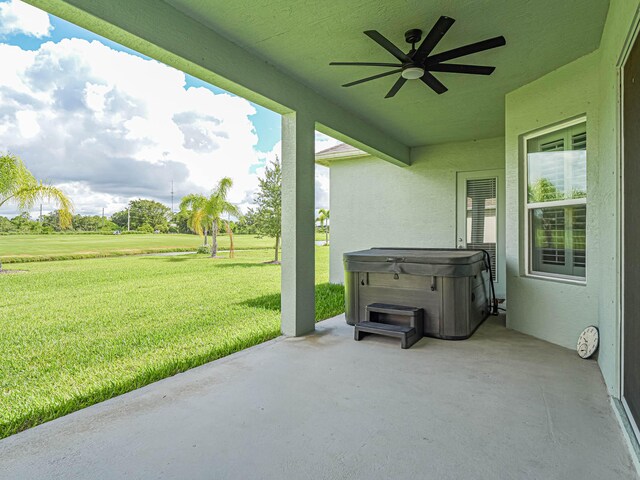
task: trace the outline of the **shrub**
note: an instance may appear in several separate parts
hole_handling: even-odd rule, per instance
[[[205,245],[201,245],[203,246],[199,246],[196,252],[196,253],[201,254],[211,254],[211,248]]]
[[[137,228],[137,232],[138,231],[142,233],[154,233],[154,228],[150,225],[147,223],[144,224]]]

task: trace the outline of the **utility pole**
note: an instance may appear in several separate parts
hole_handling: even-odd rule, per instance
[[[105,224],[105,215],[104,210],[105,210],[103,206],[102,211],[102,228],[104,228]]]
[[[127,231],[130,231],[130,209],[131,205],[129,203],[127,211]]]
[[[174,183],[172,179],[171,184],[171,212],[173,215],[174,211]]]

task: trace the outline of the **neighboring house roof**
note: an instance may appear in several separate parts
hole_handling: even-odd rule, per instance
[[[329,166],[332,161],[341,160],[366,157],[371,155],[370,154],[348,144],[344,143],[339,144],[316,153],[315,157],[316,163],[325,166]]]

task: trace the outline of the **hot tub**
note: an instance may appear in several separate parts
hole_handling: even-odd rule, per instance
[[[378,303],[399,305],[423,309],[424,335],[444,339],[467,339],[490,313],[490,284],[489,271],[484,252],[475,250],[461,250],[402,248],[373,248],[344,254],[346,318],[348,324],[354,325],[365,320],[367,305]],[[397,323],[397,319],[389,318],[389,323]]]

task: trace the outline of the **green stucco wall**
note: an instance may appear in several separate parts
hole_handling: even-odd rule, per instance
[[[507,290],[509,301],[508,326],[573,349],[580,330],[591,324],[600,327],[601,343],[598,360],[610,394],[619,396],[619,305],[620,278],[619,225],[619,154],[618,63],[628,37],[639,1],[612,1],[599,50],[575,61],[507,95],[506,102],[507,247]],[[551,280],[544,280],[526,277],[523,253],[526,243],[524,238],[523,157],[522,135],[583,114],[587,115],[588,165],[587,285],[574,285]]]
[[[510,327],[564,346],[572,348],[582,329],[591,324],[598,324],[598,299],[600,279],[600,272],[598,219],[600,215],[597,200],[601,195],[598,177],[598,73],[599,57],[597,53],[592,53],[545,76],[507,95],[506,100],[506,181],[507,185],[506,240],[508,308],[507,322]],[[558,281],[526,277],[523,257],[526,242],[523,237],[526,218],[524,202],[522,135],[582,115],[587,115],[587,178],[588,186],[587,225],[587,278],[586,285],[569,284]]]
[[[620,196],[619,181],[621,171],[619,164],[620,133],[619,128],[619,91],[618,68],[622,53],[631,35],[635,16],[640,4],[638,0],[612,1],[600,46],[599,71],[599,95],[598,99],[599,121],[599,149],[598,180],[602,193],[598,228],[601,240],[599,245],[600,271],[602,278],[600,288],[600,300],[598,305],[599,323],[601,334],[600,354],[598,360],[610,393],[617,397],[620,390],[619,380],[620,362],[620,300],[618,294],[620,290],[620,262],[619,239],[620,226],[619,201]]]
[[[433,247],[456,248],[456,172],[498,169],[504,168],[504,139],[500,137],[478,141],[444,144],[418,148],[413,150],[411,167],[401,168],[375,158],[335,161],[330,167],[331,195],[331,235],[330,274],[332,282],[341,283],[343,279],[342,256],[344,252],[380,246]],[[499,204],[499,211],[504,212],[504,206]]]

